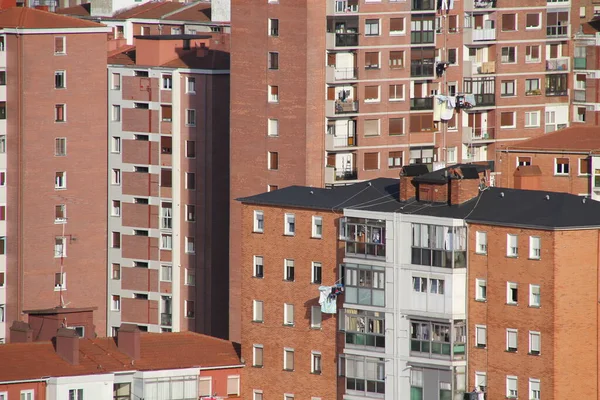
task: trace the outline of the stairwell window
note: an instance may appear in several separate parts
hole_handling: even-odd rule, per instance
[[[161,250],[172,250],[172,235],[170,234],[161,234],[161,241],[160,245]]]
[[[67,179],[66,172],[62,171],[60,172],[56,172],[55,175],[55,189],[66,189],[67,187]]]
[[[185,317],[190,319],[195,318],[195,302],[190,300],[186,300],[184,303],[184,309]]]
[[[64,104],[56,104],[55,107],[55,122],[66,122],[66,105]]]
[[[555,175],[569,175],[569,158],[556,158],[555,161]]]
[[[476,279],[476,292],[475,299],[479,301],[485,301],[487,298],[487,284],[486,280],[480,279]]]
[[[6,135],[0,135],[0,154],[2,154],[6,153],[7,146],[6,141]]]
[[[69,392],[69,400],[84,400],[83,393],[83,389],[70,389]]]
[[[195,270],[188,268],[186,268],[185,271],[185,285],[188,286],[195,286],[196,283],[195,278]]]
[[[268,55],[268,68],[272,70],[278,70],[279,68],[279,53],[277,52],[269,52]]]
[[[66,221],[66,205],[64,204],[59,204],[55,206],[55,223],[65,223]]]
[[[54,257],[57,258],[65,257],[67,256],[66,241],[66,237],[57,237],[55,238],[54,251]]]
[[[111,88],[114,90],[120,90],[121,86],[121,74],[119,73],[112,73],[111,78]]]
[[[112,232],[112,243],[111,241],[112,248],[121,248],[121,236],[120,232]]]
[[[319,329],[321,328],[322,320],[322,316],[321,307],[319,306],[312,306],[311,309],[311,328],[314,329]]]
[[[55,88],[58,89],[62,89],[66,88],[66,71],[56,71],[55,74]]]
[[[276,37],[280,36],[279,35],[279,19],[272,19],[272,18],[268,20],[268,28],[269,36]]]
[[[187,222],[196,222],[196,220],[195,205],[189,205],[189,204],[185,206],[185,217]]]
[[[55,141],[55,156],[66,156],[67,149],[66,148],[67,143],[67,139],[63,137],[64,138],[56,138]]]
[[[54,54],[57,55],[62,55],[66,54],[66,37],[64,36],[56,36],[54,39]]]
[[[279,87],[277,86],[269,85],[268,88],[269,96],[268,101],[271,103],[278,103],[279,101]]]
[[[278,156],[278,152],[268,152],[268,169],[271,170],[278,170],[278,162],[279,158]]]
[[[311,351],[311,373],[316,374],[321,374],[322,370],[321,364],[322,357],[320,352],[313,351],[312,353]]]
[[[284,234],[290,236],[296,235],[295,234],[295,215],[286,213],[284,217],[285,222],[284,225]]]
[[[62,291],[66,290],[66,273],[64,272],[62,273],[55,273],[55,277],[54,288],[55,291]]]
[[[186,109],[186,120],[185,122],[186,126],[191,127],[196,126],[196,110],[194,109]]]
[[[195,254],[195,238],[193,237],[186,237],[185,240],[185,249],[186,253],[191,254]]]
[[[186,189],[189,190],[195,190],[196,188],[196,186],[195,173],[189,172],[187,172],[185,173],[186,177]]]
[[[518,236],[516,235],[511,234],[507,234],[507,257],[517,257],[518,255]]]

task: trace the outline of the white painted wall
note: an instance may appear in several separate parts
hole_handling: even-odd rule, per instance
[[[48,400],[64,400],[69,399],[69,390],[83,389],[83,398],[86,400],[103,400],[112,399],[114,379],[114,374],[100,374],[96,375],[89,375],[54,378],[49,378],[46,392]]]
[[[230,22],[231,18],[231,0],[211,0],[211,20],[215,22]]]

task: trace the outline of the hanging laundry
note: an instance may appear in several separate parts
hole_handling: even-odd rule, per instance
[[[455,108],[456,106],[456,97],[454,96],[448,96],[447,98],[448,106],[452,108]]]
[[[343,292],[343,285],[337,284],[333,286],[319,286],[318,291],[319,289],[320,294],[319,299],[319,303],[321,307],[321,312],[327,314],[337,314],[337,296]]]
[[[437,122],[441,121],[441,116],[443,104],[446,102],[446,97],[441,95],[436,95],[434,96],[433,107],[433,122]]]
[[[470,104],[472,106],[476,106],[476,103],[474,94],[465,94],[465,102]]]
[[[447,100],[442,103],[441,108],[441,112],[440,116],[442,121],[447,121],[451,120],[454,114],[454,106],[451,106],[451,103],[455,105],[455,101],[454,101]]]

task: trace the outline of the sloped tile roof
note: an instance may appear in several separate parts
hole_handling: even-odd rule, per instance
[[[105,25],[82,19],[57,14],[37,9],[22,7],[14,7],[0,11],[0,28],[40,29],[53,29],[76,28],[98,28],[105,27]]]
[[[116,12],[113,16],[116,19],[127,19],[131,18],[146,19],[159,19],[165,15],[185,7],[186,5],[182,3],[171,1],[151,1],[132,8],[127,9]]]
[[[511,145],[502,150],[518,150],[522,151],[530,149],[538,151],[541,150],[548,150],[585,151],[600,150],[600,127],[573,126],[563,129]]]

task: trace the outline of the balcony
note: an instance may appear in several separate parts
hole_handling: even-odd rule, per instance
[[[359,108],[358,105],[358,101],[342,101],[339,100],[335,101],[335,114],[357,113]]]
[[[433,60],[431,60],[431,63],[426,62],[418,63],[411,63],[411,77],[433,77],[434,73],[434,67]]]
[[[487,10],[492,11],[496,8],[496,0],[465,0],[464,5],[464,11],[478,11],[482,12]]]
[[[563,96],[567,96],[568,94],[568,90],[565,88],[546,88],[545,91],[546,96],[548,97]]]
[[[327,69],[326,75],[327,82],[331,82],[351,80],[357,80],[357,75],[358,69],[353,67],[345,68],[338,68],[330,66]]]
[[[561,72],[568,71],[569,63],[569,58],[558,58],[560,59],[556,59],[546,60],[546,71],[557,72]]]
[[[586,102],[586,90],[574,90],[574,99],[572,99],[576,102]]]
[[[357,33],[335,33],[335,47],[353,47],[358,46],[358,42],[359,34]]]
[[[584,57],[575,57],[574,60],[574,69],[581,69],[585,70],[587,67],[587,59]]]
[[[336,136],[332,134],[327,134],[325,140],[325,145],[326,151],[330,151],[343,149],[349,147],[353,147],[357,146],[356,141],[356,136]]]
[[[479,42],[492,41],[496,40],[496,28],[480,28],[478,29],[466,28],[465,31],[466,36],[465,41],[466,44],[474,44],[475,42]]]
[[[550,38],[559,38],[563,37],[566,38],[569,36],[570,26],[571,25],[556,25],[552,26],[547,26],[547,37]]]
[[[161,313],[161,325],[166,326],[171,326],[172,324],[172,314],[168,313]]]
[[[357,218],[348,217],[340,223],[345,225],[341,230],[343,229],[343,239],[346,245],[346,256],[370,258],[386,258],[386,234],[385,221]]]
[[[476,103],[475,107],[485,107],[494,106],[495,104],[495,94],[493,93],[487,93],[483,94],[474,94],[475,99]]]
[[[432,97],[428,97],[426,98],[411,98],[410,101],[410,110],[433,110],[433,99]]]
[[[359,10],[359,0],[329,0],[328,3],[329,7],[331,7],[328,14],[342,14],[357,13]]]
[[[342,183],[346,181],[353,181],[358,179],[357,177],[358,173],[356,168],[345,169],[343,170],[337,168],[333,166],[325,166],[325,184],[330,185]]]
[[[463,75],[466,77],[473,77],[471,76],[476,75],[495,74],[495,62],[493,61],[479,62],[475,62],[468,60],[463,62]]]
[[[478,128],[463,126],[462,130],[463,134],[463,143],[478,143],[493,142],[495,139],[495,132],[493,127],[483,128]]]
[[[412,6],[411,10],[414,11],[435,11],[436,9],[436,1],[434,0],[412,0]]]

